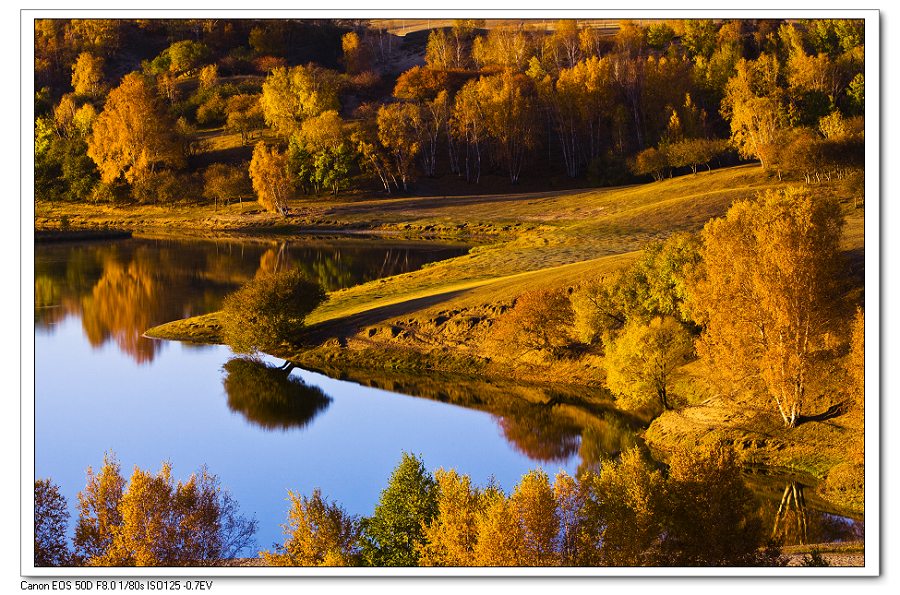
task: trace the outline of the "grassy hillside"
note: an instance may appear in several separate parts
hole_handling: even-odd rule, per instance
[[[570,286],[580,280],[624,267],[644,245],[678,231],[699,229],[709,218],[723,214],[734,201],[754,196],[758,191],[781,184],[755,166],[744,166],[676,178],[656,183],[610,189],[472,197],[364,199],[342,202],[295,201],[290,207],[312,225],[326,219],[330,227],[422,236],[454,236],[492,242],[474,247],[467,255],[433,264],[417,271],[372,282],[330,294],[328,301],[310,316],[315,338],[360,339],[347,348],[392,347],[427,353],[434,347],[457,346],[481,357],[492,357],[476,347],[494,319],[526,289]],[[197,337],[196,320],[193,328],[175,324],[152,329],[149,334],[160,337]],[[206,324],[203,340],[215,335]],[[213,316],[204,318],[207,323],[216,321]]]

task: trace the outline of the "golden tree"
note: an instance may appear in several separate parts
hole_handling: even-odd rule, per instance
[[[556,508],[556,498],[547,474],[541,470],[533,470],[522,477],[510,498],[522,536],[522,564],[530,566],[551,566],[559,564],[556,552],[556,542],[559,531],[559,518]]]
[[[260,555],[268,566],[349,566],[357,564],[359,552],[360,527],[358,519],[347,514],[338,504],[329,502],[317,488],[309,498],[289,491],[289,499],[291,506],[289,513],[289,523],[283,526],[286,539],[283,545],[279,546],[276,552],[264,551]]]
[[[353,75],[361,73],[371,68],[372,56],[369,47],[363,43],[358,34],[354,32],[348,32],[341,38],[344,64],[347,73]]]
[[[787,109],[779,83],[779,63],[776,57],[764,54],[754,61],[740,60],[736,67],[736,73],[727,83],[721,109],[723,115],[730,123],[731,137],[742,157],[759,159],[763,169],[769,166],[770,154],[776,146],[778,133],[787,126]]]
[[[263,84],[260,101],[266,123],[283,136],[288,136],[297,129],[303,120],[329,110],[336,110],[340,108],[338,99],[339,79],[337,73],[312,64],[307,66],[297,66],[289,69],[284,67],[274,69]]]
[[[402,189],[406,192],[413,173],[413,163],[421,148],[418,131],[422,128],[421,113],[416,105],[405,103],[393,103],[382,106],[377,112],[378,138],[382,145],[387,148],[392,157],[395,180],[399,179]]]
[[[864,311],[858,307],[852,324],[850,348],[847,363],[847,368],[851,385],[851,390],[860,411],[864,411],[865,401],[865,320]]]
[[[695,318],[705,328],[697,349],[721,372],[729,374],[732,380],[749,383],[750,387],[761,382],[786,425],[792,427],[798,423],[814,362],[823,344],[822,338],[833,322],[837,287],[838,247],[842,225],[840,205],[826,197],[814,196],[800,188],[767,191],[754,201],[741,201],[732,206],[725,217],[710,221],[704,228],[701,273],[694,284],[691,307]]]
[[[132,73],[124,77],[121,84],[110,92],[103,110],[95,120],[92,133],[88,140],[88,155],[97,165],[103,182],[110,183],[122,176],[131,184],[152,173],[161,165],[177,167],[184,163],[181,148],[173,133],[174,125],[161,108],[154,88],[140,74]]]
[[[491,490],[485,497],[485,509],[479,516],[476,524],[478,539],[474,549],[474,566],[521,566],[525,560],[524,535],[512,502],[500,490]]]
[[[104,461],[99,473],[95,474],[90,466],[87,471],[87,484],[84,490],[78,494],[79,519],[75,527],[74,550],[76,558],[90,564],[104,555],[111,547],[122,518],[119,506],[124,491],[125,481],[120,472],[120,464],[113,454],[104,455]]]
[[[165,463],[156,475],[136,467],[127,486],[119,471],[119,463],[108,454],[100,473],[96,476],[89,468],[87,487],[78,495],[80,516],[75,535],[75,555],[88,566],[193,566],[215,564],[232,557],[248,546],[256,529],[256,521],[242,517],[229,493],[219,485],[217,478],[203,469],[185,482],[174,483],[170,464]]]
[[[286,216],[287,201],[293,189],[288,170],[288,156],[274,148],[268,149],[262,141],[255,146],[249,169],[249,174],[254,191],[260,204],[268,210]]]
[[[420,547],[420,555],[419,564],[423,566],[472,566],[474,561],[474,550],[477,539],[477,518],[483,506],[480,492],[472,486],[469,476],[465,475],[460,476],[455,470],[438,469],[434,475],[437,486],[438,512],[433,521],[425,529],[425,541]]]
[[[89,53],[83,52],[78,57],[72,68],[73,72],[71,82],[75,94],[80,96],[93,97],[98,97],[104,91],[103,78],[103,70],[104,62],[102,58],[96,57]]]
[[[585,506],[587,519],[584,535],[587,544],[596,551],[592,556],[589,550],[584,555],[591,563],[616,566],[636,566],[645,565],[652,562],[652,550],[663,532],[662,515],[664,480],[660,472],[654,469],[636,447],[622,453],[619,461],[604,465],[599,476],[589,475],[585,481],[588,494]]]

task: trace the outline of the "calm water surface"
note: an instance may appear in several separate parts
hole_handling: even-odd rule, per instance
[[[561,469],[573,474],[635,444],[636,421],[610,407],[585,410],[566,402],[567,395],[547,393],[533,387],[442,378],[369,376],[343,381],[296,368],[288,376],[270,368],[283,363],[271,357],[255,364],[235,359],[229,348],[150,340],[140,336],[149,326],[218,309],[223,296],[254,276],[286,266],[300,267],[330,290],[411,270],[430,262],[464,253],[464,248],[357,240],[267,241],[263,242],[146,240],[138,239],[117,242],[35,246],[35,477],[53,479],[69,502],[74,526],[76,494],[84,487],[87,466],[99,467],[107,450],[115,452],[127,478],[134,466],[157,471],[164,460],[173,463],[175,478],[185,478],[205,464],[231,492],[244,512],[258,519],[257,546],[265,549],[282,540],[281,524],[287,519],[287,489],[309,495],[315,487],[356,515],[370,514],[403,450],[420,456],[428,469],[454,468],[482,486],[492,478],[509,492],[528,470],[540,467],[552,475]],[[793,527],[804,527],[810,542],[854,538],[863,530],[860,523],[812,509],[777,513],[783,482],[775,481],[761,507],[779,524],[772,527],[790,541],[799,539]]]
[[[231,491],[243,510],[259,519],[258,545],[265,548],[282,539],[280,524],[286,520],[288,489],[307,494],[317,487],[352,513],[370,514],[403,450],[420,455],[429,469],[454,467],[484,485],[492,475],[508,490],[525,472],[543,463],[506,438],[503,419],[486,412],[359,385],[296,369],[290,374],[324,393],[324,403],[309,419],[285,417],[274,424],[233,402],[225,391],[226,363],[234,357],[229,348],[150,340],[139,337],[146,328],[165,321],[218,309],[222,296],[279,259],[305,267],[333,288],[415,268],[426,262],[461,253],[461,249],[339,245],[243,245],[216,243],[133,240],[106,244],[36,246],[35,375],[35,476],[52,478],[69,502],[74,524],[76,495],[84,486],[87,466],[100,467],[105,451],[115,452],[127,477],[134,465],[155,470],[167,459],[180,479],[205,464]],[[551,473],[560,468],[573,473],[578,463],[577,449],[563,449],[542,465]]]

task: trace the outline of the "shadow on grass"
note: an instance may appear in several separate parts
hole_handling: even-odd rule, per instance
[[[332,338],[342,340],[356,334],[361,328],[374,325],[392,318],[435,305],[454,298],[469,290],[464,288],[412,299],[367,310],[348,316],[315,324],[308,327],[304,334],[304,342],[308,344],[317,344]]]

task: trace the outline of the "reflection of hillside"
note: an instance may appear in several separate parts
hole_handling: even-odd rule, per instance
[[[278,429],[283,430],[303,428],[311,422],[314,417],[329,406],[331,399],[319,388],[305,384],[299,377],[290,375],[292,367],[280,368],[271,366],[251,358],[238,357],[230,360],[224,364],[225,376],[223,383],[228,399],[228,407],[233,411],[241,413],[248,421],[265,429],[271,430]]]
[[[544,462],[563,462],[577,453],[582,460],[579,469],[594,468],[602,461],[610,459],[638,442],[634,432],[641,426],[641,422],[616,409],[600,392],[587,400],[595,404],[586,404],[582,397],[576,406],[575,395],[567,393],[565,388],[530,385],[520,383],[488,382],[475,379],[437,375],[432,378],[370,371],[331,370],[333,376],[376,388],[479,410],[494,415],[504,436],[516,450],[534,460]]]
[[[463,249],[423,250],[412,247],[400,249],[375,242],[349,242],[347,247],[334,240],[325,243],[273,241],[260,242],[155,240],[134,239],[112,242],[37,246],[35,256],[35,324],[37,328],[50,328],[71,315],[81,319],[85,336],[92,346],[99,347],[111,341],[139,363],[151,362],[162,344],[142,337],[147,328],[169,321],[218,310],[224,296],[260,273],[291,267],[299,268],[331,290],[345,287],[386,274],[397,274],[435,259],[461,253]]]

